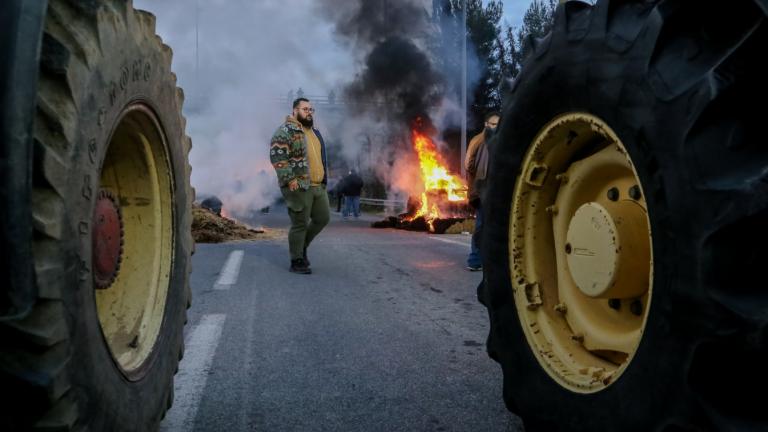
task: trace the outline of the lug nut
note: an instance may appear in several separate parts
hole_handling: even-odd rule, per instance
[[[643,312],[643,308],[642,303],[639,299],[635,299],[630,305],[630,310],[633,314],[637,316],[641,316]]]
[[[642,196],[642,194],[638,185],[635,185],[630,188],[628,192],[630,197],[634,200],[639,200]]]
[[[615,310],[619,310],[620,309],[621,303],[620,299],[612,298],[614,299],[609,299],[608,303],[609,307]]]
[[[619,190],[615,187],[612,188],[607,191],[607,196],[609,200],[613,201],[617,201],[619,198]]]

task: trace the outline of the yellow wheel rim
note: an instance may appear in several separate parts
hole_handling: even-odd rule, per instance
[[[555,118],[542,129],[526,153],[521,172],[515,186],[510,222],[510,268],[516,307],[528,342],[538,361],[551,377],[567,389],[580,393],[598,392],[615,382],[630,363],[640,343],[647,318],[652,291],[652,238],[642,186],[626,148],[607,124],[595,116],[584,113],[570,113]]]
[[[141,377],[142,366],[149,357],[155,347],[163,320],[173,259],[173,184],[166,140],[159,122],[153,111],[139,102],[126,108],[121,115],[110,141],[101,171],[100,188],[114,197],[119,206],[124,234],[119,269],[109,286],[95,291],[96,305],[101,328],[114,360],[128,378]]]

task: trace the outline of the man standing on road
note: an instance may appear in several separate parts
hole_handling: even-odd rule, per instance
[[[360,196],[364,183],[361,177],[357,174],[355,170],[350,170],[348,175],[343,180],[343,193],[345,197],[345,203],[343,217],[346,218],[353,213],[355,218],[358,218],[360,213]]]
[[[288,208],[291,224],[289,235],[289,247],[291,260],[290,271],[302,274],[310,274],[311,270],[307,254],[307,248],[311,242],[329,221],[329,202],[326,190],[327,180],[327,167],[326,148],[320,132],[312,126],[314,109],[307,98],[298,98],[293,103],[292,113],[272,136],[270,147],[270,156],[271,162],[276,171],[280,188]]]
[[[468,147],[465,161],[469,190],[468,196],[470,205],[475,209],[475,229],[471,241],[471,250],[467,260],[467,269],[471,271],[482,271],[482,263],[479,246],[483,221],[481,197],[485,186],[488,164],[488,142],[492,139],[496,132],[500,119],[499,113],[491,112],[485,115],[484,130],[472,138]]]

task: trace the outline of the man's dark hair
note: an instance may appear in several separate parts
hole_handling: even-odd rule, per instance
[[[499,112],[495,111],[490,111],[492,112],[488,112],[484,117],[484,121],[488,121],[491,117],[495,116],[501,118],[501,114]]]
[[[310,102],[307,98],[301,97],[296,99],[293,102],[293,109],[298,108],[301,102]]]

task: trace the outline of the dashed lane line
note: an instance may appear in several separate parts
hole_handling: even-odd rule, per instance
[[[224,290],[228,289],[237,282],[238,277],[242,261],[244,254],[244,250],[236,250],[231,252],[222,270],[218,279],[214,285],[214,290]]]

